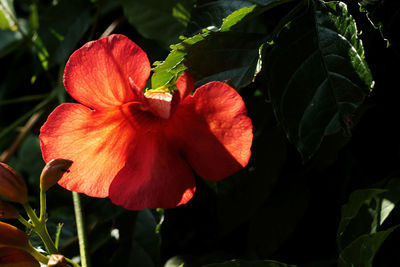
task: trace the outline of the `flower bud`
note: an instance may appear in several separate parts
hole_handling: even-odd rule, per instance
[[[28,251],[32,250],[32,247],[25,232],[24,232],[13,226],[9,224],[0,221],[0,248],[5,247],[10,247],[17,248],[23,250]]]
[[[64,255],[52,254],[49,259],[47,266],[48,267],[67,267],[67,260],[66,262]]]
[[[72,165],[73,162],[69,160],[63,159],[54,159],[50,161],[49,161],[43,169],[40,178],[40,184],[41,190],[46,191],[60,180],[65,172],[68,172],[68,168]]]
[[[40,267],[40,265],[38,261],[32,256],[26,252],[15,248],[7,247],[1,247],[0,250],[0,266],[9,267],[17,266],[30,267]]]
[[[15,207],[9,203],[4,201],[1,201],[0,199],[0,218],[7,219],[14,219],[18,218],[19,214],[19,213]]]
[[[16,202],[23,204],[27,203],[28,199],[27,189],[26,185],[24,181],[15,171],[15,170],[6,164],[0,162],[0,196],[1,196],[11,201]]]

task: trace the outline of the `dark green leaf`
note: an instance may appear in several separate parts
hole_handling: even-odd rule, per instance
[[[65,35],[63,40],[58,47],[54,53],[53,64],[63,64],[73,52],[76,48],[76,46],[86,32],[89,28],[91,21],[91,17],[89,11],[84,11],[76,17],[75,21],[70,25]]]
[[[217,25],[222,25],[220,29],[214,27],[207,29],[203,29],[203,32],[192,37],[185,39],[181,43],[171,46],[172,50],[164,62],[158,63],[154,69],[154,73],[151,80],[153,89],[168,84],[173,84],[176,79],[182,72],[186,70],[193,75],[199,86],[210,81],[217,80],[226,82],[230,82],[232,86],[237,88],[245,86],[251,82],[258,71],[259,63],[259,51],[260,45],[268,39],[268,36],[247,33],[229,32],[233,26],[237,26],[244,22],[246,18],[254,13],[259,13],[260,9],[264,12],[280,4],[288,2],[289,1],[270,0],[256,1],[258,5],[252,5],[248,6],[249,2],[242,8],[231,13]]]
[[[190,19],[190,15],[192,7],[196,0],[137,0],[133,1],[125,0],[121,0],[125,15],[130,23],[145,37],[159,41],[164,45],[168,45],[178,41],[179,36],[183,34]]]
[[[358,190],[354,192],[350,195],[349,202],[342,206],[342,217],[339,225],[338,232],[338,238],[340,239],[343,234],[348,226],[359,214],[361,209],[364,205],[368,206],[372,206],[374,198],[386,191],[382,189],[365,189],[363,190]],[[376,230],[376,228],[372,230]],[[365,220],[364,223],[365,225]],[[367,226],[370,227],[372,226]]]
[[[81,39],[91,25],[92,23],[92,18],[90,15],[90,9],[91,7],[88,1],[70,0],[60,0],[51,5],[40,4],[38,7],[38,11],[40,15],[39,20],[40,26],[38,30],[39,39],[41,43],[39,49],[43,55],[45,50],[48,55],[49,59],[49,67],[59,64],[64,64],[69,55],[76,49],[79,42],[83,43]]]
[[[342,129],[348,134],[352,115],[368,93],[373,84],[371,74],[365,61],[363,48],[353,19],[348,13],[345,4],[338,2],[329,2],[313,1],[305,14],[290,23],[280,33],[271,49],[267,51],[263,61],[263,69],[266,75],[266,83],[276,115],[291,142],[295,144],[305,160],[309,159],[318,149],[324,137],[337,132]]]
[[[294,267],[297,265],[290,265],[274,261],[268,260],[252,261],[232,260],[231,261],[222,263],[210,264],[203,266],[204,267]]]
[[[146,209],[138,212],[136,222],[135,230],[133,234],[133,241],[132,246],[131,255],[128,266],[157,266],[159,259],[159,253],[160,239],[159,234],[156,233],[157,222],[154,216],[150,210]]]
[[[342,218],[340,222],[337,239],[339,250],[339,266],[363,266],[372,266],[372,262],[375,255],[386,238],[398,225],[388,229],[380,231],[381,226],[399,201],[400,184],[398,179],[393,179],[388,184],[385,189],[371,189],[357,190],[351,194],[348,203],[342,207]]]
[[[373,258],[380,247],[389,234],[397,227],[393,227],[385,231],[376,232],[376,233],[362,235],[344,249],[341,252],[339,256],[338,267],[372,267]]]
[[[213,1],[202,4],[198,4],[192,13],[192,17],[189,25],[188,26],[188,32],[193,33],[199,33],[200,30],[204,28],[213,29],[211,28],[219,29],[223,23],[223,19],[227,17],[234,12],[242,8],[251,6],[255,7],[254,3],[250,1],[234,0],[221,0],[217,1]]]
[[[192,13],[191,23],[188,26],[188,33],[199,33],[200,30],[205,28],[210,29],[216,29],[227,30],[241,20],[255,12],[253,11],[265,11],[276,6],[284,4],[294,0],[219,0],[203,3],[198,3]]]
[[[1,58],[6,55],[18,48],[21,43],[23,39],[23,37],[21,33],[17,31],[1,30],[0,31],[0,58]]]

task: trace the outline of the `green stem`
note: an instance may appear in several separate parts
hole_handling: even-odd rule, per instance
[[[84,223],[82,209],[81,205],[80,196],[77,192],[72,192],[76,221],[77,226],[77,230],[79,242],[81,261],[81,266],[84,267],[90,267],[90,258],[88,257],[86,237]]]
[[[47,265],[49,259],[45,256],[32,247],[32,249],[28,251],[27,252],[31,255],[38,261],[42,263]]]
[[[47,230],[45,223],[40,222],[40,221],[36,214],[28,203],[27,203],[23,205],[23,206],[28,215],[32,221],[33,225],[33,229],[39,236],[43,242],[49,254],[59,254],[59,253],[52,240]]]
[[[27,221],[20,215],[16,218],[23,224],[23,225],[29,229],[32,229],[33,227],[34,226]]]
[[[46,217],[46,192],[42,190],[40,190],[40,215],[39,220],[41,223],[45,223]]]
[[[75,267],[82,267],[80,265],[74,262],[70,259],[65,257],[65,260],[71,265]]]

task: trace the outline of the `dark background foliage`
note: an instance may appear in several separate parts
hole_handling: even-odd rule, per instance
[[[400,266],[399,248],[400,233],[396,228],[400,223],[399,201],[400,197],[400,147],[397,117],[400,113],[398,76],[400,72],[400,42],[398,32],[400,21],[400,2],[396,0],[368,0],[331,2],[316,0],[149,0],[93,1],[65,0],[42,1],[26,0],[0,0],[0,142],[1,160],[9,162],[28,182],[32,206],[38,207],[38,178],[43,164],[38,136],[39,130],[48,115],[59,103],[73,101],[65,92],[62,82],[63,69],[70,54],[86,42],[113,33],[123,33],[145,50],[154,66],[150,87],[171,83],[185,70],[194,76],[197,87],[211,80],[225,81],[237,89],[244,99],[255,127],[251,161],[245,169],[220,182],[210,184],[198,177],[196,195],[187,205],[168,210],[127,211],[114,205],[107,199],[83,198],[90,251],[93,266],[195,266],[326,266]],[[49,229],[53,235],[59,221],[64,223],[61,238],[61,251],[70,258],[79,255],[71,197],[71,193],[57,186],[48,192]],[[42,245],[33,235],[32,241],[37,247]]]

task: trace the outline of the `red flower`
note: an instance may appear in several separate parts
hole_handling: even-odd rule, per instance
[[[160,207],[169,208],[188,202],[192,197],[195,190],[195,182],[191,167],[204,179],[214,181],[222,179],[241,169],[248,163],[252,138],[252,124],[242,99],[234,89],[221,82],[211,82],[198,88],[192,97],[190,94],[193,90],[193,80],[190,75],[183,74],[176,83],[177,91],[172,95],[166,87],[148,90],[144,95],[142,91],[150,74],[150,65],[146,54],[134,43],[123,35],[113,35],[86,44],[71,56],[65,68],[64,83],[67,92],[81,104],[64,103],[55,109],[41,129],[40,139],[43,157],[46,162],[54,158],[64,158],[74,161],[69,173],[65,173],[59,184],[67,189],[98,197],[110,197],[113,202],[128,209],[139,209]]]

